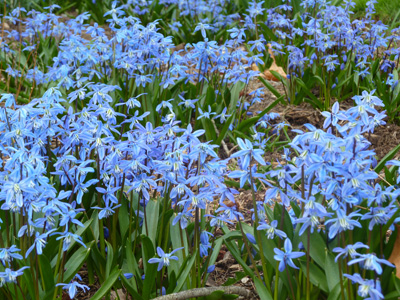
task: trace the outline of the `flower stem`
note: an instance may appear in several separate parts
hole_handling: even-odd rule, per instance
[[[271,294],[271,290],[269,278],[266,264],[266,260],[264,256],[263,248],[260,231],[256,229],[259,223],[259,222],[256,199],[255,195],[253,179],[252,174],[251,165],[250,168],[250,179],[252,195],[253,205],[254,209],[255,221],[254,227],[256,230],[256,237],[257,243],[259,247],[262,266],[265,284],[268,290]]]

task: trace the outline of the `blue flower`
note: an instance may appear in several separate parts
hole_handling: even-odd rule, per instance
[[[272,239],[276,236],[275,235],[281,238],[282,239],[287,238],[287,237],[286,233],[281,230],[277,229],[278,223],[278,221],[277,220],[273,220],[271,223],[271,224],[264,223],[258,226],[257,229],[260,230],[266,229],[266,235],[268,239]]]
[[[208,119],[210,119],[212,115],[215,115],[216,113],[211,111],[211,106],[208,106],[208,111],[204,111],[204,113],[200,107],[198,108],[199,114],[199,115],[197,119],[198,120],[203,118]]]
[[[244,170],[247,170],[250,164],[252,158],[253,158],[259,163],[262,165],[266,165],[266,164],[262,156],[264,153],[264,151],[260,149],[254,149],[252,143],[248,140],[243,141],[241,138],[237,138],[237,141],[239,146],[241,150],[231,155],[231,159],[232,158],[240,157],[242,160],[242,165]]]
[[[226,106],[221,113],[221,114],[218,115],[214,117],[214,119],[218,119],[219,117],[220,121],[221,124],[225,122],[227,118],[228,118],[232,115],[226,114],[227,110]]]
[[[348,215],[346,215],[346,211],[342,210],[344,209],[339,209],[335,212],[337,213],[337,218],[332,218],[325,222],[326,225],[333,223],[329,228],[329,238],[331,239],[335,237],[338,233],[348,230],[353,230],[355,226],[356,227],[362,227],[360,223],[355,220],[350,219],[362,215],[356,212],[353,212]]]
[[[0,272],[0,287],[2,287],[6,282],[13,283],[17,283],[17,278],[18,276],[22,276],[24,270],[29,268],[30,267],[27,266],[23,267],[18,270],[14,271],[9,268],[7,268],[3,271],[5,272]]]
[[[206,32],[206,30],[211,29],[213,28],[208,24],[198,23],[198,24],[195,28],[194,32],[201,31],[201,33],[204,39],[207,37]]]
[[[195,103],[199,100],[197,99],[184,99],[183,96],[179,95],[179,97],[182,101],[179,103],[178,104],[179,106],[183,105],[186,108],[190,108],[195,109]]]
[[[83,290],[83,291],[91,289],[87,286],[82,284],[79,284],[76,280],[75,282],[74,280],[67,284],[63,283],[59,283],[55,285],[58,286],[62,286],[62,289],[68,290],[68,294],[71,299],[74,299],[78,290],[78,288]],[[82,279],[77,273],[75,276],[78,280],[82,281]]]
[[[298,269],[298,268],[294,263],[292,260],[300,257],[306,254],[302,252],[292,252],[292,244],[290,240],[286,239],[284,243],[284,251],[281,250],[277,248],[273,248],[275,253],[274,258],[275,260],[280,262],[279,265],[279,271],[281,272],[285,270],[286,266],[287,265],[288,265],[294,268]]]
[[[158,266],[157,271],[159,271],[165,266],[167,266],[167,268],[170,264],[170,260],[178,260],[178,257],[176,256],[170,256],[174,253],[184,248],[185,247],[183,247],[176,249],[169,253],[165,253],[160,247],[157,247],[157,253],[160,258],[153,258],[149,259],[148,263],[158,263]]]
[[[23,259],[22,255],[15,253],[21,251],[14,245],[12,245],[12,246],[8,248],[4,248],[0,249],[0,260],[2,263],[4,267],[6,263],[10,263],[13,259],[19,259],[17,260]]]
[[[385,264],[388,266],[395,268],[395,266],[387,260],[378,258],[376,255],[369,253],[367,254],[358,254],[358,258],[352,260],[347,264],[351,265],[356,263],[360,263],[363,267],[364,269],[369,270],[374,270],[378,275],[382,274],[382,269],[381,264]]]
[[[364,279],[357,273],[353,275],[344,274],[344,276],[350,279],[354,283],[355,283],[359,284],[358,291],[358,295],[364,298],[369,297],[368,299],[375,300],[384,299],[384,297],[381,291],[379,280],[376,281],[376,285],[374,280],[370,279]]]
[[[15,98],[13,94],[3,94],[0,99],[0,103],[1,102],[5,101],[5,107],[8,107],[15,106],[16,102],[15,103]]]
[[[43,248],[45,247],[46,243],[46,239],[49,235],[51,233],[57,229],[52,229],[54,230],[51,230],[42,234],[40,234],[37,232],[35,232],[36,237],[31,247],[29,248],[28,249],[25,255],[25,257],[26,259],[32,250],[33,252],[33,249],[36,249],[36,253],[37,255],[41,255],[43,252]]]
[[[336,263],[339,258],[339,257],[343,255],[343,258],[346,258],[348,256],[352,257],[350,258],[355,258],[358,254],[356,251],[356,249],[364,248],[368,249],[370,248],[366,245],[360,242],[357,242],[353,245],[348,245],[344,248],[336,247],[331,251],[338,253],[340,253],[336,256],[335,261]]]

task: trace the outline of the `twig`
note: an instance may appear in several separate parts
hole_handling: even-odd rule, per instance
[[[158,297],[152,300],[186,300],[186,299],[202,297],[211,295],[214,291],[222,291],[226,294],[234,294],[245,297],[247,300],[250,296],[250,291],[242,287],[236,286],[222,286],[218,287],[211,287],[197,288],[189,290]]]

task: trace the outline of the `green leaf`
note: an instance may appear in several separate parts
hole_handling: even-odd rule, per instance
[[[38,256],[39,260],[39,265],[42,282],[43,290],[47,292],[49,291],[53,291],[54,289],[55,284],[54,277],[54,273],[52,270],[50,263],[48,259],[45,255],[40,255]]]
[[[278,98],[282,97],[284,95],[282,95],[267,81],[263,78],[261,77],[259,77],[259,79],[268,89],[269,90]]]
[[[171,273],[168,269],[169,272],[168,277],[168,282],[167,287],[166,294],[171,294],[173,291],[176,285],[177,279],[175,271],[171,271]],[[173,265],[178,265],[176,264],[170,264]]]
[[[96,244],[93,241],[88,244],[86,244],[86,248],[82,247],[77,250],[69,259],[65,265],[64,281],[65,282],[70,282],[72,279],[77,273],[85,262],[89,255],[91,251],[91,247]]]
[[[143,290],[142,295],[144,299],[150,299],[150,295],[153,289],[154,283],[155,285],[155,280],[157,273],[157,268],[158,264],[152,264],[148,263],[149,259],[155,256],[155,252],[153,244],[150,239],[146,236],[142,234],[141,237],[142,243],[142,247],[143,261],[145,272],[145,279],[143,285]]]
[[[312,93],[309,87],[307,87],[303,80],[299,79],[301,78],[296,77],[296,82],[302,87],[304,92],[310,97],[313,102],[315,102],[316,106],[317,104],[318,106],[321,101],[313,94]]]
[[[110,275],[106,280],[101,286],[99,290],[89,299],[93,300],[101,300],[111,289],[119,277],[121,273],[121,270],[120,270],[116,267]]]
[[[127,232],[129,228],[129,222],[130,224],[129,215],[129,209],[128,200],[123,195],[121,203],[121,207],[118,212],[118,222],[122,239],[124,239]]]
[[[274,212],[274,220],[276,220],[280,223],[278,224],[278,228],[283,230],[287,235],[290,240],[293,238],[293,227],[290,216],[286,209],[283,210],[283,209],[282,205],[276,205],[275,204],[273,214]],[[282,215],[282,211],[283,213],[283,226],[281,223]]]
[[[178,278],[177,284],[173,292],[175,293],[181,291],[182,288],[187,279],[195,261],[197,253],[197,249],[192,255],[191,258],[189,255],[187,258],[187,263],[183,264],[177,278]]]
[[[271,295],[264,284],[258,277],[255,277],[254,281],[256,289],[257,292],[260,297],[261,300],[273,300],[273,299]]]
[[[388,153],[383,157],[374,169],[376,173],[380,173],[380,172],[384,167],[387,161],[391,160],[396,154],[400,149],[400,144],[395,147]]]
[[[243,89],[245,85],[243,82],[237,82],[232,88],[230,94],[231,92],[231,104],[233,108],[236,108],[236,103],[239,98],[240,94],[240,93]]]
[[[328,299],[326,300],[336,300],[340,299],[341,288],[340,283],[336,285],[329,293]]]
[[[250,127],[257,123],[257,121],[267,113],[280,102],[284,99],[284,96],[281,96],[272,103],[258,115],[251,118],[245,120],[241,122],[238,126],[237,131],[242,132],[247,132]]]
[[[226,246],[231,253],[232,255],[235,259],[242,267],[246,274],[252,278],[253,279],[255,278],[255,274],[254,272],[241,257],[240,251],[237,249],[237,245],[234,243],[230,241],[228,242],[227,240],[226,245]]]
[[[307,233],[305,232],[300,238],[307,250],[309,250],[311,258],[314,259],[317,264],[322,268],[325,266],[325,252],[326,246],[325,248],[326,243],[318,232],[314,232],[314,233],[310,235],[310,248],[311,249],[307,249]]]
[[[105,277],[107,278],[109,275],[112,269],[111,269],[113,264],[114,256],[114,252],[111,244],[106,241],[107,252],[106,269]]]
[[[79,235],[77,236],[82,236],[88,228],[89,228],[93,221],[93,219],[88,219],[83,225],[85,226],[81,227],[78,227],[78,230],[73,234]],[[76,242],[77,241],[73,240],[70,245],[68,249],[72,249]]]
[[[125,276],[121,275],[120,277],[122,281],[124,286],[127,290],[129,294],[134,298],[132,299],[139,300],[143,300],[143,299],[134,288],[127,278]]]
[[[181,250],[183,251],[179,251],[174,254],[175,255],[179,258],[179,262],[183,260],[183,255],[184,251],[186,254],[188,248],[186,232],[185,230],[181,230],[179,226],[181,225],[178,223],[173,226],[172,223],[175,216],[175,214],[170,220],[170,233],[172,245],[172,248],[175,249],[182,247],[184,247],[185,248]],[[182,233],[182,237],[181,239],[181,235]],[[182,242],[183,240],[183,244],[182,246]]]
[[[205,111],[208,110],[208,106],[210,106],[214,104],[216,99],[216,95],[214,90],[212,86],[207,87],[206,96],[204,108]]]
[[[390,26],[389,29],[390,30],[394,29],[397,25],[400,17],[400,10],[399,10],[396,15],[395,15],[391,21],[392,21]]]
[[[388,300],[390,299],[394,299],[398,300],[400,296],[400,293],[396,291],[393,291],[391,292],[387,294],[386,294],[384,299]],[[329,298],[328,300],[330,300]]]
[[[317,287],[318,287],[322,290],[327,293],[329,292],[329,288],[328,286],[327,279],[324,273],[317,265],[310,263],[309,266],[310,282]],[[307,274],[307,265],[305,261],[300,261],[301,269],[302,269],[304,274]]]
[[[23,273],[22,278],[23,278],[23,282],[22,286],[25,291],[25,287],[31,297],[31,299],[35,299],[35,293],[33,280],[32,276],[33,277],[32,273],[27,271],[26,269]],[[25,261],[24,260],[20,260],[19,263],[21,263],[20,267],[28,265],[27,263],[21,264]],[[12,288],[11,291],[14,295],[14,292]],[[53,273],[52,274],[53,276]]]
[[[209,141],[214,141],[214,143],[217,139],[217,135],[213,123],[212,125],[212,121],[209,119],[202,118],[201,121],[202,124],[204,129],[205,129],[205,134],[208,142]]]
[[[146,227],[143,223],[142,230],[142,234],[144,234],[150,239],[154,246],[156,242],[157,230],[157,229],[159,217],[159,204],[157,200],[151,200],[147,203],[146,208],[146,215],[147,225]],[[148,228],[148,233],[147,231]]]
[[[218,137],[216,141],[215,142],[216,145],[220,145],[222,141],[226,137],[227,133],[228,130],[230,126],[233,122],[235,118],[235,115],[233,114],[228,118],[224,125],[224,126],[220,132]]]
[[[328,283],[329,290],[331,293],[340,282],[340,277],[338,265],[335,261],[335,259],[333,255],[327,251],[326,250],[325,265],[325,271],[327,283]]]
[[[127,273],[131,273],[138,278],[142,277],[141,276],[141,273],[133,252],[132,247],[132,245],[130,239],[127,239],[126,242],[125,252],[126,258],[126,264],[122,265],[125,266],[128,271]],[[130,280],[131,283],[132,281],[133,286],[136,287],[136,281],[134,280]],[[137,282],[137,286],[141,286],[142,282],[141,280]]]
[[[321,85],[322,86],[326,85],[325,84],[323,80],[320,76],[316,75],[315,74],[313,78],[317,80]]]
[[[146,235],[142,234],[141,236],[142,246],[142,256],[144,263],[144,267],[145,273],[147,273],[147,269],[146,269],[150,264],[147,263],[147,261],[155,255],[155,250],[154,245],[150,239]]]
[[[277,78],[287,87],[288,85],[287,78],[283,77],[282,75],[277,72],[270,69],[269,71],[270,71],[273,76]]]
[[[261,22],[258,24],[261,26],[263,35],[264,35],[267,40],[275,41],[279,40],[278,39],[276,35],[272,30],[272,29],[268,27],[268,26]]]

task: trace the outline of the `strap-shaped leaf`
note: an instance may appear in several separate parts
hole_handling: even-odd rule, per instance
[[[271,295],[264,284],[260,279],[256,277],[254,280],[255,285],[256,289],[257,292],[260,297],[261,300],[273,300],[273,299]]]
[[[90,253],[91,249],[94,245],[94,241],[90,242],[92,243],[86,244],[86,248],[82,247],[80,248],[70,257],[65,265],[65,270],[66,270],[63,277],[64,278],[64,282],[70,282],[72,279],[77,273],[85,262]]]
[[[112,288],[115,283],[120,276],[122,271],[120,270],[116,267],[110,275],[106,280],[101,286],[99,290],[91,298],[91,300],[99,300],[103,298]]]
[[[397,153],[400,149],[400,144],[395,147],[381,159],[375,168],[375,172],[380,173],[384,167],[387,162],[388,161],[392,159]]]
[[[174,293],[181,291],[182,288],[187,279],[195,261],[197,253],[197,249],[192,255],[191,257],[189,256],[188,255],[187,262],[182,264],[181,269],[177,277],[178,278],[177,284],[174,290]]]
[[[268,89],[270,91],[278,98],[280,98],[282,96],[268,81],[261,77],[259,77],[259,79]]]

